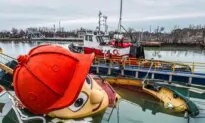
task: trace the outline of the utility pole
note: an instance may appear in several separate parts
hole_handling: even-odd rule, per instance
[[[151,35],[152,31],[151,33],[152,29],[151,25],[150,24],[150,29],[149,36],[149,40],[151,40]]]
[[[59,32],[61,32],[61,24],[59,20]]]
[[[141,41],[143,41],[143,32],[144,34],[143,29],[142,27],[141,36]]]
[[[118,28],[118,32],[121,33],[121,29],[122,17],[122,2],[124,1],[121,0],[120,7],[120,15]]]
[[[205,28],[204,27],[202,28],[203,32],[203,44],[205,44]]]
[[[100,10],[99,12],[99,22],[98,33],[100,33],[101,25],[101,18],[102,14]]]
[[[53,25],[54,27],[54,38],[55,36],[55,24]]]
[[[157,27],[157,42],[159,39],[159,24]]]

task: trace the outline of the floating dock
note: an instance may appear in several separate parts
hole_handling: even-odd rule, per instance
[[[143,79],[147,74],[148,73],[147,79],[161,80],[169,82],[174,82],[183,83],[189,85],[195,84],[200,85],[205,85],[205,73],[198,73],[193,71],[195,70],[189,71],[184,71],[168,70],[164,70],[152,67],[151,68],[147,68],[139,66],[134,66],[126,65],[123,67],[119,64],[114,64],[98,63],[94,63],[91,67],[90,69],[90,73],[92,73],[107,76],[123,76],[141,79]]]

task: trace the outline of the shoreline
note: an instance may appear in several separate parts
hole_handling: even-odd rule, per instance
[[[0,38],[0,40],[1,42],[6,41],[32,41],[30,39],[22,38]]]
[[[39,41],[46,41],[44,42],[49,41],[58,41],[73,42],[83,42],[83,39],[75,38],[44,38],[40,39],[39,37],[39,39],[35,39],[21,38],[0,38],[0,42],[12,42],[10,41],[19,42],[24,42]],[[164,43],[162,41],[160,46],[154,46],[156,45],[150,46],[152,45],[143,46],[146,47],[156,47],[171,46],[178,46],[176,47],[181,46],[199,46],[205,48],[205,46],[199,43]]]
[[[29,41],[27,42],[32,41],[60,41],[75,42],[83,42],[83,39],[79,38],[38,38],[34,39],[24,38],[0,38],[0,42],[9,41],[16,41],[14,42],[19,41],[19,42],[24,41]]]

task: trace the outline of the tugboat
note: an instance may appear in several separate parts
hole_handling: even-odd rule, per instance
[[[116,41],[117,39],[111,42],[107,43],[103,40],[103,35],[87,34],[84,36],[83,45],[83,46],[78,45],[71,43],[71,45],[69,45],[69,49],[74,52],[78,52],[78,53],[82,52],[86,54],[96,53],[94,54],[96,55],[95,57],[99,58],[107,56],[111,56],[113,58],[121,58],[124,56],[126,56],[132,58],[145,58],[144,53],[144,48],[140,46],[134,45],[133,43],[129,42],[120,42]],[[123,35],[118,35],[118,37],[121,37]],[[123,38],[123,36],[121,40],[125,40]]]
[[[121,28],[123,28],[126,32],[126,30],[122,25],[122,0],[121,0],[120,17],[118,27],[118,32],[115,33],[114,38],[114,39],[109,41],[105,41],[102,34],[96,32],[95,34],[85,34],[84,37],[83,41],[83,45],[80,45],[71,43],[68,47],[71,51],[78,53],[90,54],[93,53],[95,54],[95,58],[94,63],[95,64],[102,66],[104,66],[110,63],[115,63],[120,64],[123,66],[134,66],[142,68],[149,68],[152,62],[154,63],[154,68],[158,68],[162,70],[169,70],[174,71],[176,70],[190,72],[191,68],[187,65],[179,63],[175,63],[157,60],[149,60],[145,59],[144,48],[140,43],[140,41],[134,41],[131,35],[130,36],[131,41],[126,41],[124,36],[123,36]]]
[[[77,46],[73,44],[70,45],[69,48],[71,51],[78,52],[84,50],[82,51],[86,54],[95,53],[96,58],[100,57],[109,56],[113,58],[118,57],[123,58],[121,57],[126,56],[132,58],[145,58],[144,52],[144,48],[138,43],[135,41],[131,40],[131,42],[129,42],[125,41],[125,37],[123,36],[121,28],[125,29],[122,25],[122,0],[121,0],[120,5],[120,16],[119,20],[118,29],[116,33],[115,31],[114,39],[108,42],[103,39],[103,35],[100,32],[100,25],[101,11],[99,14],[99,31],[94,34],[87,34],[84,36],[83,45],[84,46]]]
[[[145,58],[144,53],[144,49],[142,46],[138,46],[132,43],[124,42],[125,43],[120,45],[114,46],[116,45],[112,43],[114,42],[109,43],[105,42],[102,35],[86,34],[84,37],[83,44],[82,46],[78,44],[73,44],[72,42],[69,46],[69,50],[78,53],[90,54],[93,53],[95,54],[94,62],[93,63],[98,65],[100,64],[103,66],[111,63],[112,65],[116,64],[120,64],[126,66],[134,66],[144,68],[149,68],[152,62],[154,63],[153,68],[155,68],[163,70],[173,70],[190,72],[191,68],[187,65],[180,63],[176,63],[164,61],[156,60],[148,60],[143,58]]]

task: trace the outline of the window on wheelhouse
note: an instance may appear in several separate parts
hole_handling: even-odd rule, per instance
[[[90,34],[89,39],[90,40],[88,41],[93,42],[92,36]]]
[[[93,41],[92,36],[93,35],[86,35],[85,37],[85,41],[89,41],[92,42]]]
[[[88,35],[86,35],[85,38],[86,41],[88,41]]]
[[[97,36],[96,38],[97,42],[100,42],[99,38]]]
[[[98,42],[103,43],[104,41],[102,37],[103,36],[98,36],[96,37]]]

